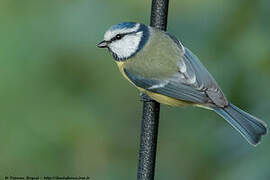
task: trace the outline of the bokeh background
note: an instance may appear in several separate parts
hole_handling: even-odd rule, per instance
[[[96,44],[101,40],[106,29],[112,25],[124,21],[134,21],[149,24],[151,0],[139,0],[133,1],[117,0],[0,0],[0,7],[0,175],[1,179],[5,176],[45,176],[64,176],[87,175],[94,180],[117,180],[136,179],[141,115],[142,104],[137,90],[121,76],[109,53],[104,50],[96,48]],[[168,31],[177,37],[198,56],[219,83],[228,98],[235,104],[270,123],[270,32],[270,0],[170,0]],[[156,170],[156,179],[207,180],[269,180],[270,144],[269,137],[265,137],[260,145],[255,148],[251,146],[223,120],[211,111],[195,108],[173,108],[161,105],[161,111]]]

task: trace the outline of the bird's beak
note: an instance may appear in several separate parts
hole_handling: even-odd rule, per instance
[[[107,48],[108,46],[108,42],[104,40],[102,41],[96,45],[98,46],[96,47],[103,48]]]

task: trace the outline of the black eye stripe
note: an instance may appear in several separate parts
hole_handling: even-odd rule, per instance
[[[120,40],[121,39],[126,35],[137,33],[137,31],[132,31],[132,32],[120,34],[115,35],[111,40],[112,41]]]
[[[118,34],[112,38],[111,41],[119,40],[123,37],[124,37],[125,34]]]
[[[120,39],[124,36],[122,35],[118,34],[114,37],[119,40]]]

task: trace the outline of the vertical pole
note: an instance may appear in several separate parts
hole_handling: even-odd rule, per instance
[[[139,153],[139,162],[138,167],[137,180],[154,180],[155,168],[156,152],[157,146],[158,128],[159,118],[160,104],[144,94],[141,95],[143,103],[143,112],[141,126],[140,148]],[[152,0],[151,16],[150,25],[154,27],[165,31],[167,26],[168,6],[170,0]]]
[[[158,128],[159,118],[160,104],[157,102],[151,99],[146,95],[142,93],[141,97],[143,102],[143,115],[141,125],[141,136],[140,140],[139,161],[137,179],[140,180],[154,180],[155,165],[156,153],[157,146]]]

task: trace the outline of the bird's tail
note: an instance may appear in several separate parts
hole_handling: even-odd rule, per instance
[[[266,124],[264,122],[257,118],[247,113],[230,103],[227,107],[223,108],[214,108],[214,111],[222,117],[229,123],[237,130],[240,132],[243,137],[245,137],[250,144],[255,145],[260,141],[262,135],[265,135],[267,132]]]

